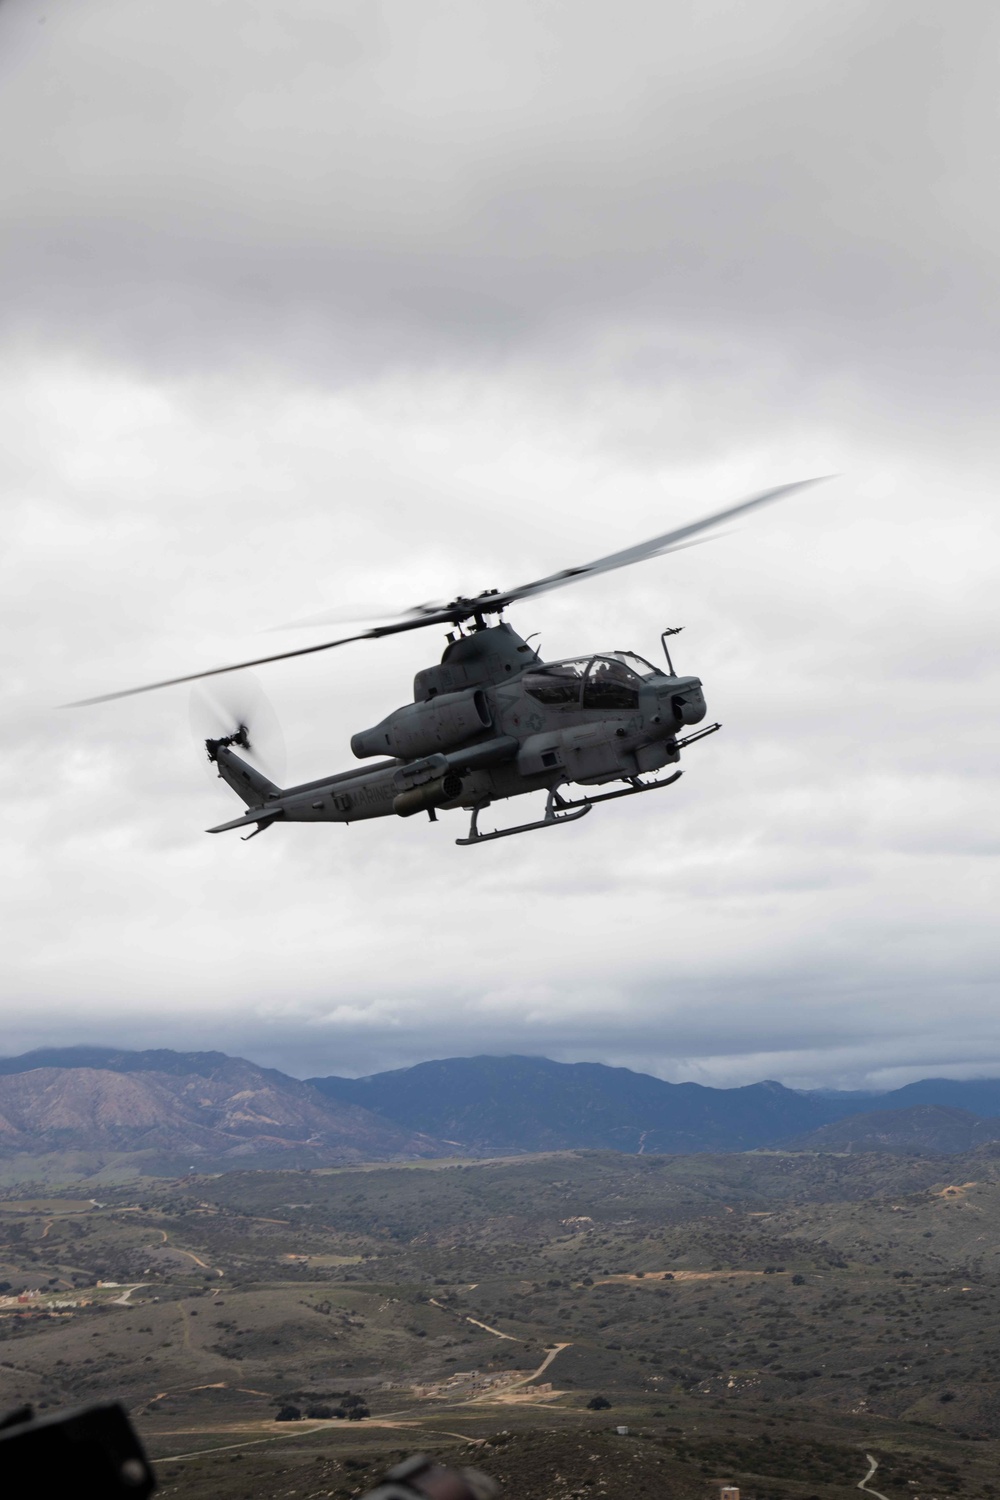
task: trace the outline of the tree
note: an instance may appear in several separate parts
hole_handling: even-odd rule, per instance
[[[370,1416],[370,1411],[367,1405],[360,1403],[347,1408],[346,1415],[348,1420],[360,1420]]]
[[[275,1421],[291,1421],[300,1420],[302,1415],[301,1410],[294,1405],[286,1404],[279,1408]]]
[[[587,1409],[596,1411],[610,1409],[613,1404],[605,1397],[599,1394],[592,1397],[587,1404]]]

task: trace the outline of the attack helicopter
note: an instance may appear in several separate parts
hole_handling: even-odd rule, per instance
[[[707,706],[700,678],[675,672],[668,643],[679,627],[667,629],[661,635],[665,669],[628,650],[609,650],[548,662],[501,617],[510,605],[609,571],[691,546],[720,524],[820,481],[812,479],[775,487],[640,544],[517,587],[413,607],[400,616],[353,635],[82,700],[77,706],[94,704],[435,625],[450,626],[441,661],[416,673],[412,701],[351,738],[352,753],[367,764],[296,786],[281,788],[236,750],[254,753],[249,724],[236,722],[230,732],[204,740],[209,761],[246,806],[246,813],[206,831],[215,834],[249,827],[248,840],[279,822],[350,823],[388,816],[406,817],[457,810],[470,812],[469,832],[455,843],[466,846],[577,821],[599,803],[645,794],[677,783],[681,751],[719,731],[719,723],[705,724]],[[479,816],[493,803],[541,790],[547,794],[542,818],[486,832],[479,830]],[[612,791],[588,790],[622,783]],[[584,794],[563,795],[573,785]]]

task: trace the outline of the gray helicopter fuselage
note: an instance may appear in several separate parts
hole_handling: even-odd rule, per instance
[[[635,778],[679,761],[677,735],[705,718],[706,707],[700,679],[661,671],[628,652],[607,652],[548,664],[505,623],[454,637],[439,664],[416,674],[413,701],[352,738],[352,750],[360,759],[380,758],[376,763],[284,791],[270,785],[227,746],[215,754],[220,774],[253,810],[225,828],[271,819],[349,823],[378,817],[484,806],[490,802],[573,782],[586,786]]]
[[[349,822],[392,814],[399,816],[462,807],[471,809],[469,835],[457,843],[468,845],[574,821],[609,799],[639,795],[675,783],[681,772],[643,783],[640,776],[678,761],[682,749],[720,729],[716,723],[684,736],[680,731],[703,720],[706,712],[700,679],[675,675],[665,641],[676,629],[663,632],[667,673],[629,652],[615,651],[548,664],[500,618],[511,605],[587,579],[686,548],[716,527],[817,483],[808,479],[778,485],[641,542],[503,590],[491,589],[441,602],[421,604],[361,632],[76,701],[76,706],[91,705],[431,626],[448,626],[453,632],[440,663],[416,674],[413,701],[352,738],[352,750],[362,761],[385,756],[379,763],[292,788],[280,789],[233,750],[254,748],[248,721],[240,717],[225,734],[205,741],[209,758],[250,810],[245,815],[208,831],[215,833],[255,825],[257,834],[278,820]],[[483,834],[478,827],[479,814],[491,801],[546,789],[543,819]],[[624,788],[566,801],[559,788],[574,782],[590,788],[615,780]]]

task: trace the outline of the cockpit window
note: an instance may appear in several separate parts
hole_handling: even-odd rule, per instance
[[[628,662],[642,660],[638,658],[628,658],[626,653],[614,653],[607,656],[597,657],[591,662],[584,686],[583,703],[584,708],[603,710],[638,710],[641,679]],[[649,670],[647,662],[641,664]]]
[[[579,706],[580,700],[581,682],[587,671],[589,659],[584,659],[548,664],[542,668],[524,675],[521,679],[521,683],[526,691],[538,701],[549,706]]]
[[[660,670],[651,665],[648,661],[630,652],[614,651],[607,654],[607,659],[619,662],[637,674],[640,678],[644,678],[655,675],[660,675]]]

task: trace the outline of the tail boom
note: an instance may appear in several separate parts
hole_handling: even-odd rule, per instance
[[[257,824],[259,831],[277,820],[314,822],[327,821],[346,823],[391,814],[398,789],[392,781],[399,763],[394,761],[363,768],[286,789],[279,788],[241,758],[227,745],[219,745],[210,755],[217,765],[219,774],[248,806],[246,815],[206,830],[215,833]]]

